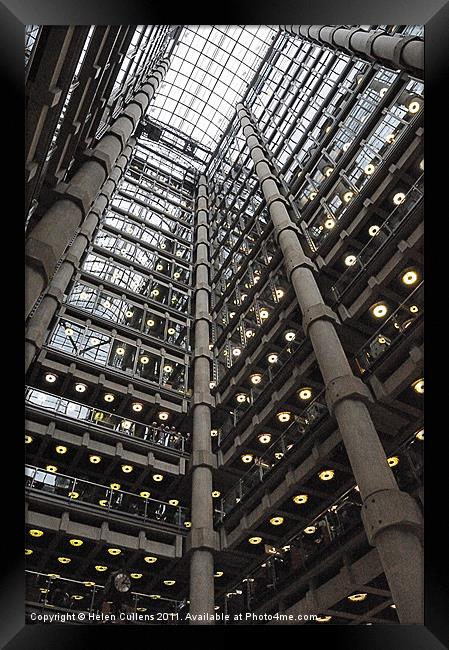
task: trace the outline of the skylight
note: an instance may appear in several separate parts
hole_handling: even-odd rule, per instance
[[[268,26],[254,25],[243,26],[235,25],[214,26],[200,25],[194,26],[190,25],[183,28],[171,59],[171,65],[149,111],[149,117],[181,131],[186,135],[201,144],[213,150],[218,142],[255,72],[278,30]]]

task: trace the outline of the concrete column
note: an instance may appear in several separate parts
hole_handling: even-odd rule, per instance
[[[211,441],[211,409],[213,405],[213,399],[210,392],[211,370],[210,333],[210,298],[209,271],[208,188],[206,178],[202,175],[199,180],[197,208],[195,270],[195,341],[194,356],[192,463],[192,524],[188,547],[191,552],[190,571],[190,613],[197,615],[214,614],[214,571],[213,550],[218,550],[218,537],[213,527],[212,471],[216,464],[215,456],[212,452]],[[198,624],[211,624],[211,622],[199,621]]]
[[[281,29],[291,34],[299,36],[306,40],[335,49],[349,53],[371,61],[379,61],[382,65],[394,69],[403,69],[415,76],[423,78],[424,70],[424,42],[422,38],[415,36],[391,35],[379,30],[371,30],[367,31],[358,27],[350,27],[322,25],[280,25]]]
[[[373,398],[363,382],[353,374],[335,327],[338,319],[335,313],[325,304],[315,278],[316,269],[314,263],[305,255],[298,237],[298,231],[287,210],[287,200],[281,195],[278,180],[272,170],[261,138],[257,132],[250,114],[243,104],[237,104],[237,113],[273,223],[275,235],[282,251],[288,276],[293,286],[302,314],[304,331],[310,337],[326,388],[326,398],[330,412],[335,416],[363,502],[362,517],[369,542],[377,548],[397,609],[401,623],[416,624],[423,622],[423,562],[421,540],[422,518],[418,504],[411,496],[399,490],[371,418],[367,405]]]
[[[129,143],[119,157],[108,179],[104,184],[96,200],[73,243],[67,250],[62,263],[54,275],[42,300],[28,322],[25,337],[25,373],[44,343],[49,326],[58,308],[62,304],[65,292],[74,274],[100,220],[102,215],[114,193],[121,177],[128,164],[136,142],[135,138],[130,138]]]
[[[25,270],[26,292],[26,318],[30,312],[39,296],[49,284],[57,264],[76,231],[87,215],[103,184],[108,177],[118,158],[125,148],[131,136],[148,107],[169,66],[169,60],[163,60],[146,79],[119,116],[93,149],[85,153],[85,160],[68,184],[61,183],[57,188],[58,199],[43,216],[31,232],[26,242],[26,265]]]

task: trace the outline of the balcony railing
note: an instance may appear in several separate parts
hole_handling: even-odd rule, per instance
[[[339,278],[331,290],[336,300],[339,300],[343,294],[356,279],[367,267],[378,252],[410,215],[412,211],[423,198],[423,191],[424,175],[422,174],[412,187],[408,191],[402,203],[396,206],[383,223],[376,235],[372,237],[364,247],[358,254],[354,264],[347,269]]]
[[[313,400],[294,420],[288,428],[267,450],[263,455],[255,459],[254,464],[238,482],[221,500],[221,510],[219,518],[221,522],[253,488],[265,480],[265,478],[292,449],[302,442],[329,413],[325,398],[325,392],[323,389]]]
[[[179,432],[168,431],[162,426],[152,426],[99,409],[33,388],[27,387],[25,399],[28,405],[39,409],[56,413],[62,416],[96,428],[108,430],[123,436],[132,437],[160,446],[186,453],[190,445],[190,440],[186,438]]]
[[[40,490],[74,501],[96,506],[106,510],[118,512],[133,516],[144,522],[149,521],[163,522],[183,529],[189,527],[184,525],[188,520],[188,512],[187,508],[150,498],[149,492],[143,491],[139,494],[132,493],[116,488],[120,484],[112,483],[107,486],[71,476],[49,471],[30,465],[25,465],[25,487],[29,489]]]
[[[26,570],[26,599],[29,610],[33,605],[41,612],[48,610],[52,612],[56,610],[72,612],[99,613],[103,602],[104,586],[91,581],[82,581],[66,578],[56,577],[36,571]],[[127,608],[128,613],[157,612],[175,614],[182,605],[182,601],[166,598],[157,593],[147,594],[131,591]],[[162,617],[162,621],[171,620]],[[83,623],[90,622],[86,618]],[[159,621],[155,619],[155,624]]]
[[[371,369],[373,365],[399,342],[416,330],[419,324],[423,322],[423,296],[424,284],[422,281],[416,288],[379,328],[376,332],[358,352],[355,358],[360,371],[362,374]]]

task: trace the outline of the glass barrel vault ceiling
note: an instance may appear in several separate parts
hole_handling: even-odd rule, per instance
[[[244,94],[247,87],[278,30],[270,26],[258,25],[213,25],[190,25],[183,28],[171,59],[171,65],[149,111],[150,119],[179,130],[187,136],[213,151],[235,110],[235,106]]]

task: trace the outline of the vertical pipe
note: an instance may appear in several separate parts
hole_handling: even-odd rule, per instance
[[[214,616],[214,571],[213,550],[217,548],[217,535],[213,529],[212,470],[217,464],[211,446],[211,410],[213,402],[210,390],[211,373],[210,330],[210,300],[209,269],[208,190],[206,178],[203,174],[199,180],[197,208],[195,273],[195,335],[194,366],[193,423],[192,458],[192,524],[190,538],[190,548],[192,552],[190,564],[190,611],[191,615]],[[211,624],[210,620],[195,620],[196,624]]]
[[[423,622],[423,564],[421,540],[422,516],[416,501],[409,495],[399,490],[367,407],[367,403],[372,400],[369,391],[360,379],[354,376],[334,325],[338,320],[335,313],[326,306],[314,276],[315,268],[313,263],[305,254],[301,246],[296,227],[291,220],[286,207],[287,201],[281,194],[278,180],[270,165],[265,147],[248,110],[241,103],[237,105],[237,113],[272,220],[276,237],[282,251],[288,276],[293,286],[303,317],[304,330],[311,340],[326,388],[326,400],[337,421],[353,472],[363,500],[362,517],[369,542],[377,548],[397,609],[401,623],[418,624]]]
[[[169,61],[164,59],[146,79],[108,131],[100,139],[68,184],[59,186],[60,197],[42,217],[30,233],[26,243],[26,264],[25,271],[26,293],[26,318],[40,295],[49,284],[57,264],[76,231],[87,215],[101,188],[108,177],[119,156],[124,150],[131,136],[148,107],[168,69]]]

